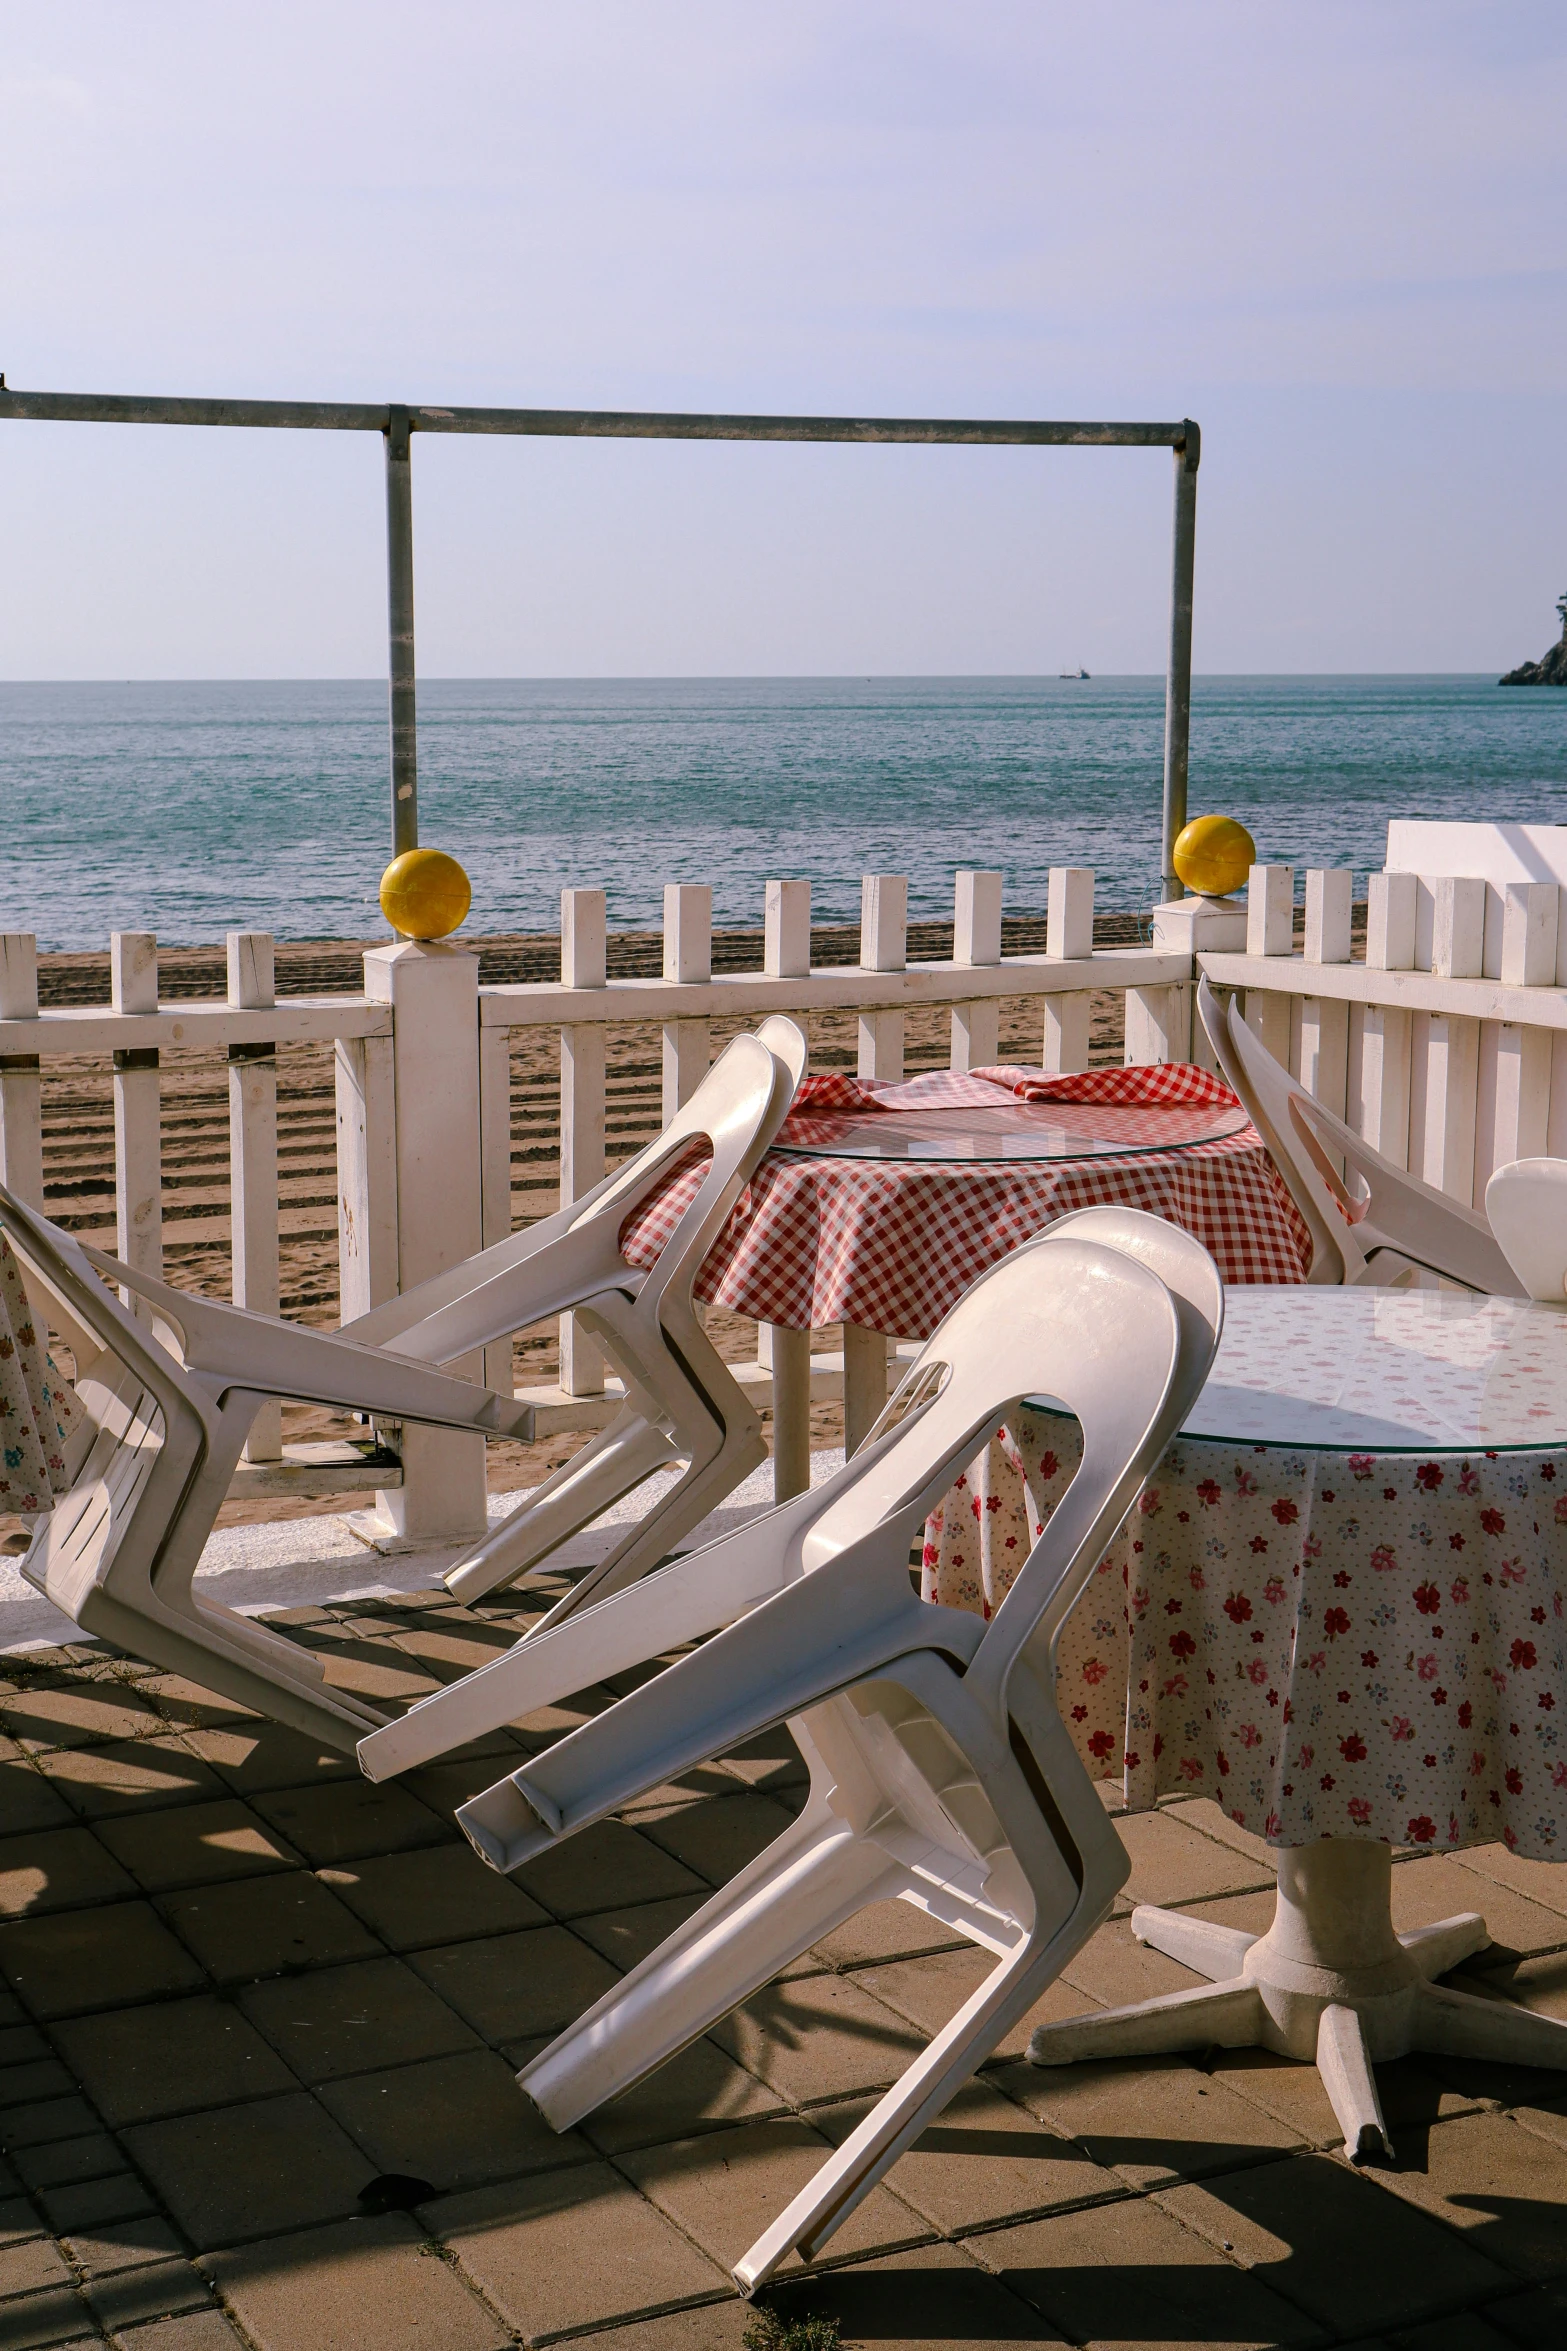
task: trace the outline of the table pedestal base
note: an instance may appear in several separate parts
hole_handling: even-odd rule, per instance
[[[1353,2162],[1393,2157],[1371,2065],[1416,2051],[1567,2068],[1567,2024],[1438,1985],[1434,1980],[1489,1941],[1483,1918],[1471,1912],[1398,1936],[1391,1922],[1391,1848],[1384,1843],[1329,1841],[1279,1851],[1278,1896],[1273,1924],[1261,1938],[1150,1905],[1133,1910],[1133,1935],[1211,1979],[1211,1986],[1040,2027],[1029,2044],[1029,2060],[1042,2068],[1084,2060],[1256,2045],[1317,2064]]]

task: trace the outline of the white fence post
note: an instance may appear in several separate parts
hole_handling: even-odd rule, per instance
[[[0,1055],[0,1179],[19,1199],[40,1210],[44,1208],[41,1103],[41,1073],[38,1055]],[[0,1019],[34,1019],[39,1014],[35,934],[0,933]],[[47,1329],[47,1302],[41,1294],[31,1300],[40,1331]]]
[[[1478,1198],[1494,1168],[1518,1158],[1544,1155],[1547,1151],[1552,1054],[1552,1033],[1517,1021],[1496,1024],[1494,1087],[1482,1089],[1480,1129],[1477,1133],[1475,1191]],[[1560,890],[1555,882],[1509,884],[1503,897],[1500,977],[1504,986],[1549,987],[1556,985]]]
[[[860,933],[860,967],[872,973],[903,972],[907,963],[907,878],[901,875],[879,874],[862,877],[862,909]],[[864,1079],[901,1080],[904,1069],[904,1013],[900,1008],[863,1012],[858,1019],[857,1074]]]
[[[454,946],[405,940],[364,955],[366,996],[392,1005],[396,1130],[397,1287],[403,1291],[475,1254],[482,1242],[482,1202],[478,1030],[478,958]],[[475,1538],[485,1527],[485,1444],[482,1436],[406,1426],[402,1434],[403,1486],[378,1493],[375,1513],[359,1514],[363,1532],[389,1548],[412,1548]],[[481,1369],[477,1355],[452,1368],[471,1378]]]
[[[1347,1097],[1346,1117],[1374,1148],[1400,1168],[1408,1166],[1411,1064],[1411,1014],[1407,1008],[1366,1005],[1362,1016],[1358,1076]],[[1413,874],[1381,873],[1368,877],[1367,968],[1383,970],[1411,969],[1414,961],[1417,883]]]
[[[1250,870],[1247,893],[1247,953],[1251,956],[1291,956],[1293,945],[1294,868],[1287,865],[1254,865]],[[1291,999],[1282,993],[1247,989],[1244,1018],[1282,1067],[1289,1068],[1291,1032]]]
[[[810,1473],[810,1376],[811,1332],[761,1323],[757,1333],[757,1362],[770,1375],[772,1395],[774,1501],[780,1503],[809,1488]],[[809,880],[774,878],[766,882],[764,905],[764,975],[771,977],[806,977],[811,969],[811,886]]]
[[[231,1293],[235,1305],[275,1316],[280,1304],[277,1091],[276,1045],[266,1042],[228,1047],[231,1196]],[[272,1008],[275,1003],[275,955],[271,934],[233,930],[226,935],[227,1002],[237,1008]],[[282,1456],[281,1404],[273,1401],[259,1408],[244,1450],[247,1461],[279,1461]]]
[[[13,1194],[34,1208],[43,1208],[41,1109],[41,1074],[37,1055],[0,1057],[0,1179]],[[35,935],[30,933],[0,934],[0,1019],[36,1019],[39,1010]]]
[[[1095,883],[1094,869],[1051,867],[1048,878],[1046,958],[1078,960],[1092,957]],[[1046,1070],[1067,1073],[1090,1067],[1091,991],[1075,990],[1044,998],[1042,1064]]]
[[[960,870],[955,877],[954,964],[967,967],[987,967],[1001,963],[1003,874],[995,871]],[[950,1067],[957,1072],[995,1065],[999,1056],[1000,999],[995,997],[954,1006],[951,1015]]]
[[[163,1267],[161,1208],[161,1106],[158,1049],[115,1049],[113,1086],[116,1151],[116,1249],[123,1263],[161,1278]],[[157,943],[152,933],[111,933],[111,1002],[116,1014],[156,1012],[158,996]],[[127,1293],[127,1302],[140,1320],[152,1320],[151,1306]]]
[[[664,889],[663,978],[673,984],[701,984],[711,977],[711,885],[670,883]],[[693,1093],[708,1069],[710,1049],[709,1022],[705,1018],[668,1020],[663,1025],[662,1118],[666,1126]]]
[[[1194,981],[1126,991],[1123,1065],[1144,1066],[1191,1060]]]
[[[607,1030],[602,1023],[564,1026],[560,1032],[560,1207],[568,1207],[591,1190],[606,1173]],[[603,988],[606,983],[607,933],[606,898],[603,889],[566,889],[561,894],[561,981],[570,988]],[[570,1396],[600,1396],[605,1392],[603,1351],[573,1314],[566,1313],[559,1322],[560,1386]]]
[[[1349,1005],[1344,1001],[1318,997],[1302,998],[1300,1081],[1309,1093],[1339,1118],[1345,1115],[1349,1059]],[[1310,869],[1306,876],[1305,961],[1320,965],[1349,963],[1351,955],[1352,894],[1353,876],[1348,869]]]

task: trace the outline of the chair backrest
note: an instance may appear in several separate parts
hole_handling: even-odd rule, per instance
[[[1486,1214],[1498,1243],[1529,1298],[1559,1306],[1567,1305],[1567,1161],[1544,1156],[1514,1161],[1498,1168],[1489,1179],[1485,1195]]]
[[[345,1325],[345,1335],[432,1362],[447,1362],[512,1334],[511,1276],[528,1261],[555,1252],[561,1307],[580,1301],[584,1280],[632,1287],[652,1305],[699,1267],[786,1116],[805,1063],[805,1039],[794,1023],[775,1015],[757,1033],[734,1037],[684,1106],[653,1141],[574,1203]],[[706,1139],[711,1157],[695,1194],[680,1214],[653,1270],[635,1275],[620,1258],[614,1239],[628,1215],[666,1180],[673,1166]],[[558,1305],[534,1300],[529,1320],[546,1318]],[[496,1321],[483,1321],[485,1288],[493,1288]]]
[[[1308,1228],[1312,1244],[1312,1263],[1307,1279],[1312,1285],[1338,1285],[1355,1279],[1364,1267],[1365,1257],[1348,1233],[1364,1206],[1354,1201],[1319,1148],[1313,1149],[1310,1130],[1302,1124],[1297,1105],[1313,1101],[1246,1026],[1233,1003],[1223,1007],[1204,977],[1197,991],[1197,1012],[1222,1075],[1244,1106]]]

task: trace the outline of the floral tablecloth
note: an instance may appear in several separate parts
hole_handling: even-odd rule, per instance
[[[17,1262],[4,1235],[0,1232],[0,1519],[13,1514],[27,1516],[47,1509],[66,1483],[64,1446],[83,1409],[40,1341]]]
[[[1238,1824],[1281,1846],[1345,1836],[1451,1848],[1500,1840],[1528,1858],[1567,1859],[1567,1450],[1561,1442],[1567,1316],[1512,1303],[1316,1292],[1315,1301],[1363,1299],[1412,1366],[1407,1377],[1443,1443],[1410,1448],[1390,1379],[1376,1383],[1386,1443],[1360,1451],[1184,1434],[1165,1453],[1066,1624],[1058,1657],[1058,1698],[1081,1755],[1097,1777],[1123,1774],[1127,1802],[1140,1810],[1176,1789],[1212,1796]],[[1080,1455],[1077,1423],[1058,1413],[1028,1408],[968,1471],[929,1522],[922,1578],[927,1598],[991,1613],[1066,1487]],[[1347,1350],[1331,1397],[1294,1406],[1298,1420],[1330,1426],[1368,1377],[1367,1348]],[[1420,1374],[1411,1317],[1452,1307]],[[1529,1445],[1451,1447],[1463,1421],[1483,1439],[1540,1427]]]
[[[695,1284],[700,1300],[795,1330],[846,1322],[904,1337],[927,1337],[977,1277],[1067,1211],[1109,1201],[1142,1208],[1183,1226],[1208,1246],[1227,1282],[1298,1284],[1310,1265],[1310,1237],[1254,1128],[1197,1147],[1062,1160],[873,1160],[769,1154],[742,1195]],[[967,1074],[937,1072],[897,1085],[830,1075],[805,1079],[781,1139],[808,1150],[813,1130],[831,1128],[833,1112],[948,1110],[1009,1102],[1099,1104],[1146,1112],[1153,1133],[1161,1110],[1235,1109],[1237,1100],[1222,1082],[1188,1064],[1058,1074],[1004,1067]],[[651,1267],[698,1186],[706,1158],[697,1153],[623,1224],[619,1243],[629,1263]]]

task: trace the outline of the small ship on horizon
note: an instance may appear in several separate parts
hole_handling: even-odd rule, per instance
[[[1058,673],[1058,678],[1064,680],[1088,680],[1091,676],[1085,667],[1080,666],[1073,670]]]

